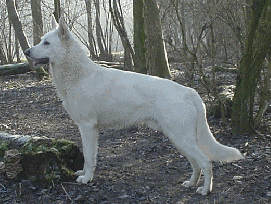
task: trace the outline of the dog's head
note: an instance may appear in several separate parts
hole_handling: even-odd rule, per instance
[[[50,63],[55,63],[62,56],[64,56],[65,52],[66,52],[64,44],[70,38],[71,34],[63,18],[61,17],[59,21],[59,26],[57,23],[54,17],[52,15],[52,30],[42,37],[42,39],[40,43],[24,51],[24,53],[26,56],[34,61],[34,66],[37,67],[40,65]]]

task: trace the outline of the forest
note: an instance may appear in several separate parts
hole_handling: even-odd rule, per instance
[[[271,51],[271,0],[265,0],[86,0],[72,1],[50,0],[0,0],[0,175],[0,203],[186,203],[271,203]],[[23,51],[39,43],[43,35],[51,30],[51,18],[52,14],[57,20],[62,16],[75,37],[79,40],[91,59],[102,66],[136,72],[165,78],[195,89],[200,95],[206,105],[209,126],[216,139],[223,144],[237,148],[244,154],[245,160],[227,164],[214,163],[214,189],[206,198],[195,194],[195,189],[184,189],[180,184],[190,176],[192,169],[187,161],[170,143],[161,132],[152,130],[146,127],[134,127],[118,130],[100,130],[98,161],[93,182],[87,185],[77,184],[72,173],[74,166],[82,164],[82,146],[78,128],[65,111],[52,83],[48,64],[39,68],[34,68],[32,60],[25,57]],[[10,152],[17,159],[8,159]],[[68,163],[64,171],[61,166]]]

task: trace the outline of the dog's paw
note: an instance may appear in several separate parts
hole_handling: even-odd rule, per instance
[[[192,186],[193,186],[190,181],[186,181],[182,183],[182,187],[183,186],[187,188],[191,187]]]
[[[81,176],[79,176],[76,181],[79,183],[87,184],[88,182],[92,180],[93,179],[89,176],[83,175]]]
[[[80,170],[76,172],[75,173],[76,176],[81,176],[85,174],[84,170]]]
[[[209,192],[209,190],[208,189],[204,189],[204,187],[199,187],[196,192],[202,195],[206,196]]]

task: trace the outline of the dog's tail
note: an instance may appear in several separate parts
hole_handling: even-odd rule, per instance
[[[198,114],[198,119],[196,127],[197,129],[197,141],[198,145],[201,150],[211,161],[230,162],[235,160],[244,159],[243,155],[235,148],[225,146],[216,141],[209,128],[206,117],[206,111],[205,106],[202,100],[198,94],[194,94],[194,103],[196,107]]]

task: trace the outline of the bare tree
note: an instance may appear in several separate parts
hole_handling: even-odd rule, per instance
[[[0,4],[0,8],[2,12],[1,11],[0,18],[0,29],[1,27],[0,33],[1,31],[0,40],[0,58],[1,64],[6,64],[8,60],[6,55],[5,48],[5,16],[6,12],[4,3],[2,4]]]
[[[266,59],[267,70],[264,72],[265,74],[263,78],[263,84],[261,87],[260,98],[259,105],[259,109],[254,119],[254,126],[257,127],[260,123],[268,107],[271,103],[271,49],[270,49],[267,54]]]
[[[2,40],[0,43],[0,58],[1,64],[7,64],[7,58],[3,48]]]
[[[146,59],[145,53],[146,55],[145,38],[144,19],[144,1],[142,0],[133,0],[133,6],[134,34],[134,49],[135,55],[134,66],[134,70],[137,72],[147,74]]]
[[[8,38],[7,51],[8,55],[7,53],[8,59],[8,63],[12,63],[13,61],[12,46],[12,25],[10,19],[9,22],[9,33]]]
[[[60,4],[60,0],[54,0],[54,12],[53,13],[55,18],[57,22],[59,22],[60,14],[61,16]]]
[[[20,52],[19,49],[20,51],[19,44],[17,37],[15,35],[15,54],[17,59],[16,62],[19,63],[21,62],[20,56]]]
[[[94,44],[95,45],[93,33],[92,15],[92,0],[85,0],[86,7],[87,13],[87,23],[88,39],[89,43],[88,44],[88,48],[90,52],[91,58],[93,59],[97,59],[97,52],[95,52],[95,48]]]
[[[129,70],[133,70],[134,54],[131,44],[128,38],[127,32],[124,25],[122,10],[120,0],[109,0],[109,8],[114,25],[116,29],[117,30],[123,45],[124,49],[124,65],[125,69]]]
[[[14,0],[6,0],[6,2],[8,13],[8,17],[14,28],[16,37],[18,40],[23,51],[29,48],[30,47],[26,36],[22,28],[22,24],[20,20],[16,9]],[[42,77],[46,74],[43,68],[39,69],[40,68],[36,69],[37,73],[36,78],[40,80],[44,78]],[[30,65],[31,70],[35,70],[31,59],[27,58],[29,62],[29,67]]]
[[[100,52],[99,60],[105,60],[110,61],[111,59],[110,55],[109,54],[108,49],[106,45],[106,43],[100,22],[100,1],[98,0],[94,0],[94,2],[96,10],[96,16],[95,20],[96,26],[96,32],[97,42]]]
[[[248,26],[246,32],[246,38],[244,46],[244,51],[240,63],[236,84],[236,89],[234,97],[233,111],[232,118],[232,128],[235,134],[241,134],[246,132],[250,132],[254,130],[254,108],[255,96],[260,76],[262,69],[262,65],[265,57],[267,53],[270,48],[271,42],[271,37],[270,33],[271,27],[271,1],[253,0],[248,8],[247,6],[249,16],[248,21]]]
[[[2,3],[0,4],[1,14],[1,21],[0,26],[1,30],[0,41],[0,47],[1,63],[5,64],[14,62],[13,61],[13,58],[14,56],[12,47],[13,43],[12,42],[14,34],[13,35],[12,27],[11,23],[7,17],[6,19],[7,13],[6,4]]]
[[[14,31],[15,29],[15,34],[17,37],[19,41],[21,48],[24,50],[28,49],[30,47],[26,36],[23,30],[22,25],[22,24],[19,18],[15,7],[15,3],[14,0],[6,0],[6,3],[8,12],[8,16],[10,21],[13,25]]]
[[[163,39],[161,24],[160,19],[158,6],[156,0],[147,0],[149,1],[145,1],[145,10],[144,14],[145,18],[145,24],[146,42],[147,66],[151,75],[154,75],[162,77],[170,77],[169,64],[168,66],[167,55],[165,48],[165,45]]]
[[[43,35],[43,24],[41,10],[41,0],[31,0],[32,20],[33,18],[33,35],[34,45],[38,44],[41,40],[41,36]]]

